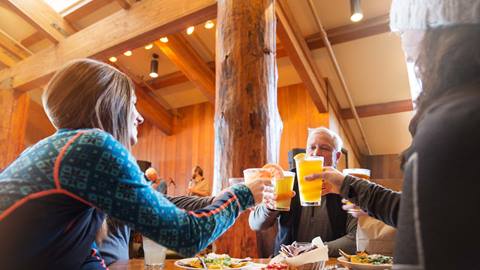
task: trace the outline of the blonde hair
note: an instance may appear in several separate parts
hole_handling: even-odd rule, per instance
[[[328,135],[331,139],[335,150],[338,152],[340,152],[343,146],[343,142],[339,135],[333,131],[327,128],[322,126],[323,127],[312,128],[308,128],[308,133],[307,144],[313,137],[314,136],[318,134],[324,134]],[[307,147],[308,149],[308,144]]]
[[[80,59],[68,63],[53,76],[42,96],[43,105],[50,120],[57,129],[64,128],[74,129],[87,128],[99,128],[109,133],[129,149],[130,147],[130,129],[133,125],[131,100],[134,93],[134,86],[131,80],[124,74],[115,68],[101,62],[89,59]]]

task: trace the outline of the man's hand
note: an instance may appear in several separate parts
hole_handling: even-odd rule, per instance
[[[324,167],[324,169],[322,173],[315,174],[309,175],[305,177],[305,180],[310,181],[319,181],[323,180],[324,182],[325,190],[323,190],[323,186],[322,188],[322,192],[333,193],[338,194],[340,193],[340,189],[342,185],[345,178],[345,176],[339,171],[332,167]],[[326,193],[321,193],[324,194]]]

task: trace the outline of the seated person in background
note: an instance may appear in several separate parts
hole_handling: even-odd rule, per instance
[[[355,238],[356,232],[357,220],[342,210],[342,206],[341,197],[336,194],[328,194],[327,190],[322,191],[322,199],[321,206],[309,207],[301,207],[300,200],[298,194],[298,185],[296,180],[293,188],[297,194],[292,200],[290,212],[280,212],[269,209],[266,202],[256,206],[254,211],[250,212],[249,221],[250,227],[254,230],[264,230],[278,223],[278,231],[275,242],[274,251],[274,255],[278,254],[279,250],[281,244],[290,244],[295,241],[304,242],[310,242],[315,237],[320,236],[325,243],[329,245],[329,256],[338,256],[338,248],[353,254],[356,250],[356,242]],[[306,156],[323,156],[325,166],[336,166],[337,162],[341,155],[342,142],[340,137],[337,134],[326,128],[320,127],[309,131],[307,142]]]
[[[187,194],[191,196],[200,196],[198,197],[210,196],[211,191],[210,190],[210,186],[208,182],[203,176],[203,169],[199,166],[198,165],[193,168],[192,175],[192,179],[189,181],[188,190]]]

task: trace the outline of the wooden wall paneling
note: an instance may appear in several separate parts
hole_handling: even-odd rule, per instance
[[[19,92],[7,87],[6,85],[0,84],[0,171],[1,171],[16,158],[24,150],[24,141],[30,100],[27,93]]]

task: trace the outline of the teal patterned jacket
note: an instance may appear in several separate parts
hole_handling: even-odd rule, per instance
[[[150,186],[146,181],[135,160],[128,150],[109,134],[97,129],[73,130],[63,129],[36,144],[22,153],[21,156],[0,173],[0,261],[6,269],[44,269],[78,269],[89,253],[97,231],[101,225],[105,213],[124,222],[137,231],[165,246],[187,256],[193,255],[205,248],[231,226],[240,212],[254,205],[253,195],[245,185],[236,185],[225,191],[215,199],[212,205],[196,211],[187,211],[178,208]]]

